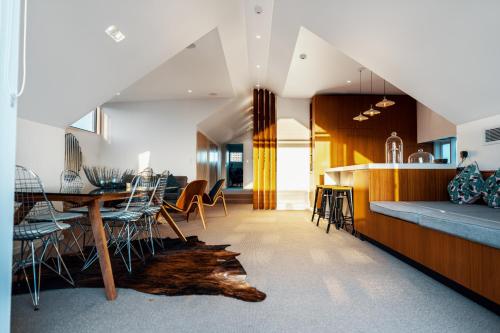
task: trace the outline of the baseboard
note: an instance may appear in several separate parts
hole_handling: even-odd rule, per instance
[[[363,234],[359,234],[359,239],[367,241],[413,267],[452,289],[471,300],[498,315],[500,315],[500,305],[469,289],[446,277],[413,260],[390,248],[374,240]]]

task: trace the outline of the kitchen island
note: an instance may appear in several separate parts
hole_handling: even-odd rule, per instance
[[[471,291],[482,299],[498,304],[500,300],[499,282],[500,270],[498,263],[500,259],[500,250],[496,248],[460,237],[452,233],[436,230],[411,221],[401,215],[388,215],[370,210],[370,202],[374,205],[386,204],[396,201],[406,201],[449,202],[447,187],[449,181],[457,174],[454,166],[439,164],[388,164],[375,163],[325,169],[324,184],[332,185],[353,186],[354,226],[360,238],[369,240],[409,259],[419,267],[425,267],[433,275],[437,274],[452,286],[459,285]],[[455,224],[453,214],[441,211],[444,215],[448,215],[452,218],[448,223]],[[474,204],[464,208],[473,208]]]

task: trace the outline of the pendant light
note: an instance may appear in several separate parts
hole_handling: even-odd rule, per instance
[[[375,109],[374,109],[372,104],[370,104],[370,109],[363,112],[363,114],[371,117],[376,115],[380,114],[380,111]],[[373,93],[373,72],[369,73],[371,74],[370,81],[371,85],[370,94],[371,96]]]
[[[369,119],[369,118],[365,116],[360,112],[360,114],[359,115],[354,117],[353,120],[361,122]],[[361,74],[363,70],[363,68],[360,68],[359,71],[360,75],[359,73],[360,79],[359,78],[360,93],[360,97],[361,95]]]
[[[383,108],[391,106],[395,104],[395,102],[386,98],[386,81],[384,78],[384,96],[381,102],[376,103],[376,106],[379,107]]]

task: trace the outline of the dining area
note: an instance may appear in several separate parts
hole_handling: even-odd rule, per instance
[[[116,281],[127,275],[130,281],[135,274],[141,274],[155,258],[165,253],[173,240],[179,246],[193,247],[194,243],[199,242],[195,236],[186,236],[178,225],[179,220],[199,219],[205,230],[208,223],[205,208],[222,203],[226,217],[227,209],[223,193],[224,179],[219,179],[207,193],[207,180],[199,179],[188,182],[182,189],[175,181],[175,177],[167,171],[156,173],[150,166],[140,171],[127,170],[123,172],[115,168],[83,166],[84,179],[77,170],[66,169],[61,172],[59,186],[44,187],[43,180],[32,170],[17,164],[15,174],[13,233],[14,246],[13,267],[13,293],[30,293],[34,311],[41,308],[41,293],[46,285],[50,288],[77,288],[85,285],[86,278],[92,281],[92,286],[102,286],[106,300],[113,301],[118,297]],[[163,238],[159,228],[169,228],[178,239]],[[176,193],[176,199],[166,195],[168,193]]]

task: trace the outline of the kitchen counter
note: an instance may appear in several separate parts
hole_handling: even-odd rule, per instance
[[[444,164],[421,164],[417,163],[413,164],[408,163],[400,164],[372,163],[366,164],[355,165],[325,169],[324,172],[324,184],[329,185],[339,185],[352,186],[354,181],[353,176],[355,172],[383,170],[390,172],[392,170],[395,174],[400,170],[421,170],[422,172],[427,171],[436,170],[449,171],[450,173],[454,173],[456,168],[454,165]]]
[[[353,171],[357,170],[380,169],[453,169],[457,168],[453,165],[447,164],[438,164],[428,163],[424,164],[418,163],[404,163],[400,164],[382,163],[371,163],[367,164],[353,165],[348,166],[325,169],[325,173],[330,172]]]

